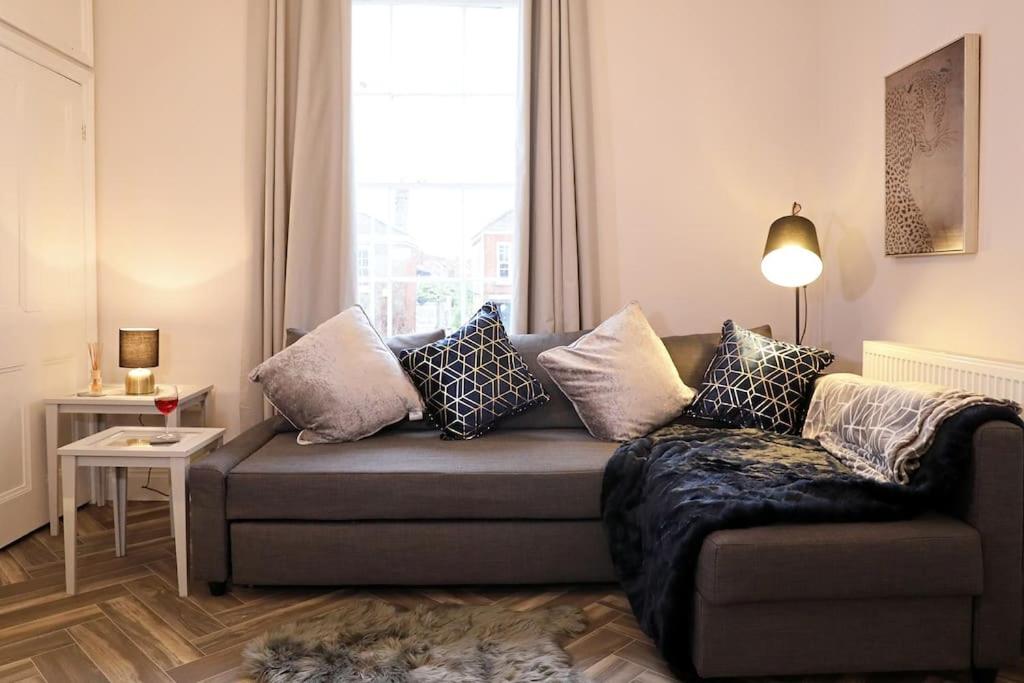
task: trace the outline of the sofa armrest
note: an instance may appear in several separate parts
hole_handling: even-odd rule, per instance
[[[964,519],[980,533],[983,562],[983,594],[974,600],[973,663],[977,668],[994,668],[1016,662],[1020,655],[1022,643],[1022,544],[1024,540],[1024,429],[1009,422],[993,421],[984,424],[975,431],[973,439],[973,452],[966,492],[969,497],[964,508]]]
[[[229,528],[226,513],[227,475],[232,469],[265,444],[277,434],[280,418],[274,417],[262,422],[242,433],[224,445],[192,463],[188,473],[190,532],[189,536],[191,579],[211,582],[225,582],[230,576]]]

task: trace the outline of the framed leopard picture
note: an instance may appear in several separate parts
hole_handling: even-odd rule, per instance
[[[952,43],[887,76],[885,82],[885,254],[892,256],[905,256],[972,253],[977,251],[980,52],[980,35],[967,34]]]

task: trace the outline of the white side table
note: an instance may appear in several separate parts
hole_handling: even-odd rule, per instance
[[[120,557],[126,553],[126,472],[128,467],[162,467],[170,470],[172,510],[179,595],[183,597],[188,595],[187,528],[187,471],[193,456],[206,450],[220,447],[225,430],[221,428],[175,428],[170,430],[183,436],[178,443],[152,446],[148,438],[166,430],[158,427],[113,427],[60,448],[63,489],[64,537],[67,594],[74,595],[76,591],[76,470],[78,466],[115,467],[118,494],[115,498],[115,554]]]
[[[101,430],[103,416],[120,414],[137,415],[161,415],[154,405],[154,395],[126,395],[123,386],[113,387],[104,387],[104,395],[95,397],[70,394],[46,399],[46,456],[50,533],[54,536],[59,535],[60,496],[58,488],[58,428],[60,414],[87,415],[98,420]],[[201,411],[201,425],[206,426],[206,402],[213,389],[213,385],[178,385],[179,397],[178,408],[165,419],[168,429],[178,427],[180,423],[180,411],[196,407]],[[93,502],[100,503],[106,500],[102,477],[95,475],[93,479]]]

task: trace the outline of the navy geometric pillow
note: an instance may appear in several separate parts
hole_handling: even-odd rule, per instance
[[[496,304],[487,301],[466,325],[447,337],[422,347],[400,352],[399,359],[424,399],[428,417],[442,432],[442,439],[470,439],[481,435],[492,429],[501,418],[517,414],[548,401],[549,397],[508,339]]]
[[[706,372],[703,383],[690,409],[693,414],[742,427],[753,427],[785,434],[799,434],[802,428],[811,389],[818,374],[835,359],[829,351],[782,342],[752,332],[728,320],[723,325],[722,336],[715,355]]]

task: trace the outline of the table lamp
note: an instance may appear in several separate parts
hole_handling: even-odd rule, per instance
[[[152,394],[155,389],[155,380],[151,368],[159,366],[159,330],[155,328],[119,328],[119,367],[131,369],[125,379],[125,393],[129,395],[139,395]]]
[[[801,344],[804,330],[801,330],[801,289],[804,289],[804,305],[806,309],[806,285],[817,279],[821,273],[823,268],[815,225],[809,220],[799,215],[802,206],[794,201],[791,215],[780,217],[771,224],[761,264],[762,273],[770,282],[782,286],[794,288],[796,304],[796,343]]]

